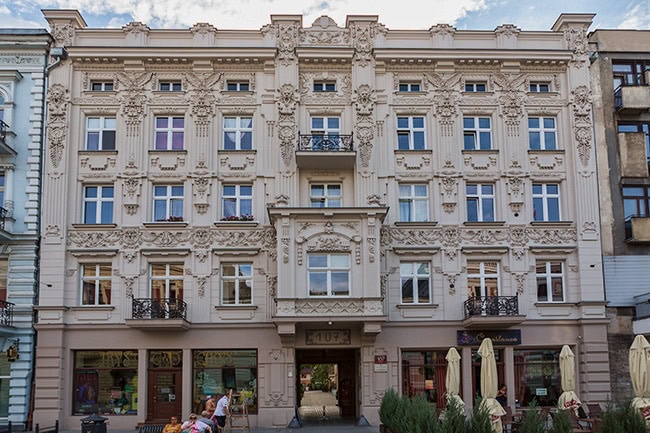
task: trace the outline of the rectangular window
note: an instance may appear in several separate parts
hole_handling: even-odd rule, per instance
[[[180,81],[163,81],[159,82],[159,90],[165,92],[179,92],[182,90],[182,86]]]
[[[466,184],[467,221],[474,222],[488,222],[495,221],[495,202],[494,185],[490,184]]]
[[[183,221],[183,210],[184,188],[182,185],[154,185],[154,201],[153,205],[154,213],[154,221]]]
[[[90,86],[90,90],[93,91],[103,92],[106,91],[112,91],[114,90],[114,86],[113,81],[91,81]]]
[[[398,86],[399,92],[420,92],[421,90],[421,83],[417,82],[400,82]]]
[[[4,207],[5,205],[4,206],[5,199],[4,201],[5,195],[5,174],[4,172],[0,172],[0,207]]]
[[[116,146],[116,117],[86,117],[86,150],[115,150]]]
[[[614,82],[614,87],[615,89],[621,86],[639,86],[648,84],[645,79],[645,72],[650,70],[650,61],[634,60],[626,60],[622,61],[618,60],[613,60],[612,63]]]
[[[537,291],[537,298],[539,302],[564,302],[564,263],[560,261],[538,261],[536,265]]]
[[[223,185],[222,193],[223,215],[223,220],[235,220],[252,221],[253,219],[252,207],[253,195],[253,189],[252,185]]]
[[[184,275],[184,267],[182,263],[175,263],[171,264],[150,264],[150,286],[151,298],[155,300],[167,300],[172,301],[176,300],[183,301]]]
[[[350,258],[349,254],[308,254],[308,274],[309,296],[348,296],[350,293]]]
[[[623,186],[622,191],[623,195],[625,220],[631,217],[647,217],[650,213],[650,187],[642,186],[631,186]]]
[[[401,222],[418,222],[429,221],[429,207],[428,186],[425,184],[399,184],[399,216]]]
[[[484,82],[467,82],[465,85],[465,92],[486,92],[487,90],[487,84]]]
[[[258,414],[258,389],[257,350],[230,350],[222,351],[212,350],[196,350],[192,351],[193,370],[192,374],[193,382],[193,401],[200,402],[202,408],[207,396],[223,394],[232,389],[234,395],[239,395],[240,400],[246,403],[248,413]]]
[[[422,150],[426,148],[425,131],[425,121],[423,116],[414,116],[403,117],[397,117],[397,134],[398,150]]]
[[[334,81],[314,81],[313,87],[313,91],[316,92],[335,92],[336,90],[336,82]]]
[[[401,292],[401,302],[404,304],[427,304],[431,303],[431,288],[429,263],[425,262],[404,262],[400,264]]]
[[[533,221],[560,221],[560,193],[558,184],[533,184]]]
[[[230,263],[222,265],[221,274],[222,305],[252,305],[252,279],[253,265],[250,263]]]
[[[339,117],[311,117],[311,129],[312,141],[311,145],[313,150],[337,150],[340,146],[341,121]]]
[[[467,265],[468,295],[469,298],[477,298],[494,297],[499,296],[500,292],[499,275],[499,263],[494,261],[488,262],[480,262],[468,261]]]
[[[138,377],[138,350],[112,350],[110,351],[77,351],[73,352],[74,362],[72,399],[73,403],[72,415],[89,415],[98,413],[116,415],[137,415]]]
[[[227,91],[249,91],[250,89],[249,81],[229,81],[231,80],[227,81]]]
[[[491,141],[491,119],[487,117],[463,117],[463,124],[464,148],[466,150],[488,150],[492,148]]]
[[[81,305],[110,305],[111,301],[112,275],[112,266],[109,264],[86,264],[81,266]]]
[[[252,117],[245,117],[235,116],[233,117],[224,117],[223,129],[224,149],[227,150],[252,150],[253,121]]]
[[[527,407],[534,402],[536,406],[551,407],[557,407],[558,403],[558,398],[562,392],[560,380],[559,359],[560,349],[528,350],[522,350],[514,349],[514,356],[515,385],[514,394],[515,398],[519,403],[522,408]],[[537,391],[541,389],[545,390],[541,393]]]
[[[155,117],[155,150],[184,150],[184,117],[164,116]]]
[[[341,207],[342,199],[342,189],[340,184],[310,184],[310,199],[311,207],[323,208],[332,207]]]
[[[83,209],[83,224],[113,224],[114,193],[114,186],[84,186]]]
[[[0,301],[7,301],[7,295],[8,273],[8,258],[0,258]]]
[[[645,137],[646,158],[650,163],[650,123],[646,122],[619,122],[617,130],[620,133],[643,133]]]
[[[530,92],[539,93],[546,93],[550,92],[550,85],[549,83],[541,82],[531,82],[529,86],[529,90]]]
[[[426,399],[430,403],[435,403],[437,408],[444,408],[447,403],[446,386],[445,379],[448,364],[446,358],[447,352],[443,351],[403,351],[401,358],[402,382],[402,395],[412,397],[421,397]],[[462,393],[462,383],[460,388]]]
[[[557,131],[555,118],[551,117],[528,117],[529,150],[557,150],[556,135]]]

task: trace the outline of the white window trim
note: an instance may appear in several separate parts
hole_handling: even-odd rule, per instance
[[[174,150],[176,151],[185,149],[185,141],[184,137],[185,127],[185,120],[184,116],[171,115],[169,116],[159,116],[155,116],[154,123],[154,150]],[[183,134],[183,144],[182,149],[173,149],[173,133],[180,132]],[[156,138],[159,132],[166,132],[166,137],[165,148],[156,148]],[[160,128],[156,127],[157,119],[167,118],[168,122],[168,126],[165,128]],[[183,126],[177,128],[173,126],[174,119],[183,119]]]
[[[112,305],[112,292],[111,294],[111,298],[107,304],[99,304],[100,294],[100,285],[101,281],[111,281],[111,293],[112,291],[112,270],[107,277],[100,275],[100,266],[106,266],[112,269],[112,265],[109,263],[96,263],[92,264],[88,264],[81,264],[80,275],[79,306],[105,306]],[[95,287],[95,303],[91,304],[87,304],[83,303],[84,286],[84,282],[93,282]],[[86,277],[84,274],[84,268],[95,267],[95,275]]]
[[[396,117],[396,125],[398,125],[400,118],[408,118],[408,125],[406,128],[397,126],[396,128],[397,138],[396,144],[398,150],[426,150],[428,147],[427,143],[426,130],[426,116],[422,115],[406,116],[408,115],[399,115],[399,113]],[[414,138],[416,132],[421,132],[423,135],[424,144],[423,145],[423,149],[415,149],[415,145]],[[407,133],[408,137],[408,149],[399,149],[399,135],[404,135],[402,134]],[[423,126],[421,128],[413,126],[415,118],[422,119]]]
[[[314,80],[313,83],[312,89],[313,93],[336,93],[338,90],[338,88],[336,80]],[[326,86],[329,84],[334,84],[334,89],[332,90],[326,90]]]
[[[407,221],[399,220],[401,222],[426,222],[430,221],[430,209],[431,207],[429,191],[429,185],[421,183],[398,183],[398,216],[401,202],[408,202],[409,204],[411,214],[414,218]],[[423,201],[427,203],[427,211],[425,215],[425,219],[421,220],[417,219],[416,213],[417,209],[416,202]],[[415,195],[415,186],[424,186],[426,189],[426,196],[419,196]],[[410,191],[409,195],[403,196],[402,197],[401,188],[401,187],[408,186]]]
[[[87,116],[86,119],[85,142],[84,150],[91,151],[102,151],[104,150],[113,151],[117,149],[117,121],[116,117],[112,116]],[[114,147],[113,149],[104,149],[104,132],[107,132],[111,130],[114,134],[114,138],[115,142],[113,143]],[[98,145],[98,149],[89,149],[88,144],[89,133],[95,133],[99,133]],[[105,127],[105,121],[110,119],[114,119],[116,127],[112,129]],[[91,128],[89,125],[91,119],[99,119],[100,124],[99,128]]]
[[[252,212],[254,190],[252,184],[223,184],[221,189],[222,193],[222,218],[226,218],[232,216],[242,216],[241,207],[242,201],[246,200],[250,201],[251,205],[251,210]],[[226,205],[226,199],[235,199],[235,208],[236,212],[235,215],[225,215]],[[241,188],[245,186],[246,187],[251,187],[251,195],[243,195],[241,192]],[[235,187],[235,195],[227,195],[224,190],[227,187]]]
[[[310,207],[320,207],[322,206],[313,206],[314,201],[318,201],[324,204],[322,207],[327,208],[332,207],[341,207],[343,204],[343,188],[341,183],[327,182],[317,182],[309,185],[310,203]],[[312,187],[316,186],[323,186],[324,194],[323,196],[316,196],[312,195]],[[329,194],[330,187],[335,187],[336,185],[339,189],[339,195],[335,195]],[[338,206],[330,206],[329,204],[330,200],[336,200],[340,201]]]
[[[561,188],[561,185],[558,183],[533,183],[533,190],[535,185],[541,185],[542,189],[542,193],[532,193],[533,207],[533,213],[534,211],[534,203],[535,199],[542,199],[542,206],[543,214],[542,219],[535,219],[533,214],[533,221],[540,222],[553,222],[562,220]],[[549,213],[549,199],[554,199],[552,198],[557,198],[558,206],[558,220],[549,220],[548,211]],[[557,186],[557,194],[553,193],[548,193],[547,190],[550,185]]]
[[[493,150],[492,125],[492,121],[491,117],[481,116],[463,116],[463,150]],[[465,149],[464,144],[464,136],[468,133],[472,133],[474,137],[474,149]],[[481,148],[481,132],[488,132],[490,139],[490,147],[485,149]],[[464,123],[464,119],[473,119],[474,123],[474,127],[470,128],[465,128]],[[479,126],[480,122],[480,119],[488,119],[490,124],[488,128],[483,128]]]
[[[153,281],[165,281],[165,295],[163,299],[170,299],[170,287],[172,281],[179,281],[183,282],[182,292],[185,290],[184,284],[185,274],[184,263],[180,262],[170,262],[166,263],[149,263],[149,297],[153,299]],[[164,264],[165,268],[165,275],[161,276],[153,276],[153,266],[159,266]],[[170,268],[172,266],[180,266],[183,271],[183,275],[177,276],[171,275]],[[186,295],[183,292],[183,297]],[[181,297],[179,300],[184,300]]]
[[[99,79],[95,80],[91,80],[89,84],[89,91],[94,92],[111,92],[115,91],[115,84],[113,80],[108,79],[102,80],[103,79]],[[100,84],[100,88],[99,90],[93,89],[93,84]],[[105,88],[108,83],[112,88],[108,90]]]
[[[485,260],[481,261],[469,260],[467,266],[467,282],[471,278],[479,278],[480,282],[481,297],[483,298],[487,296],[487,287],[485,283],[486,279],[493,279],[496,275],[497,287],[497,296],[501,296],[501,288],[500,267],[500,263],[495,260]],[[496,273],[487,273],[485,270],[485,263],[489,261],[494,261],[497,265],[496,269]],[[473,274],[469,272],[469,268],[471,263],[475,263],[479,264],[479,272]],[[468,283],[468,298],[470,288]],[[475,295],[472,293],[472,297]]]
[[[254,127],[254,120],[252,115],[237,116],[227,115],[223,117],[223,131],[222,140],[223,138],[222,149],[225,150],[252,150],[254,147],[254,135],[253,131]],[[251,137],[251,149],[241,149],[241,133],[246,133],[246,132],[250,133]],[[235,149],[225,149],[226,139],[226,133],[235,133]],[[251,127],[241,127],[241,119],[251,119]],[[235,127],[225,127],[226,119],[235,119]]]
[[[469,81],[465,82],[464,92],[471,93],[484,93],[488,92],[488,87],[487,82],[478,80],[476,81]],[[477,85],[482,85],[484,86],[484,90],[477,90]],[[469,85],[471,88],[469,91],[467,88]]]
[[[308,283],[307,285],[308,297],[313,298],[335,298],[333,299],[348,297],[351,295],[351,257],[349,253],[311,253],[308,255],[323,255],[327,257],[327,267],[323,268],[313,268],[309,266],[309,256],[307,259],[307,279]],[[319,273],[326,272],[327,276],[327,295],[313,295],[311,292],[311,281],[310,274],[312,270]],[[332,286],[331,275],[333,271],[338,273],[346,271],[348,275],[348,290],[346,295],[336,295],[332,294]],[[335,255],[346,256],[348,261],[348,266],[344,268],[336,268],[331,265],[331,258]]]
[[[179,92],[183,91],[182,81],[178,80],[160,80],[158,84],[158,91],[163,92]],[[169,85],[169,89],[164,90],[162,89],[163,85]],[[178,84],[180,88],[178,90],[174,89],[173,88],[175,84]]]
[[[154,222],[166,221],[173,217],[180,217],[184,220],[184,194],[185,190],[184,185],[172,184],[154,184],[153,189],[153,218]],[[165,201],[165,219],[157,219],[155,214],[157,201],[162,201]],[[182,214],[180,215],[171,215],[172,207],[172,203],[176,201],[180,201]],[[166,191],[164,195],[156,195],[156,187],[165,187]],[[174,195],[173,190],[174,187],[180,187],[184,190],[181,195]]]
[[[561,260],[548,260],[536,259],[536,267],[538,262],[543,262],[545,265],[545,273],[536,273],[536,286],[535,284],[537,302],[542,303],[562,303],[566,302],[566,293],[565,286],[566,288],[565,269],[565,262]],[[552,279],[560,276],[562,283],[562,300],[558,301],[553,300],[553,294]],[[545,278],[547,287],[547,300],[539,300],[538,295],[537,278]],[[560,263],[561,267],[561,273],[552,273],[550,268],[553,262]]]
[[[221,277],[220,281],[221,291],[221,306],[248,306],[253,305],[254,294],[253,285],[253,264],[246,262],[247,263],[242,262],[232,263],[225,262],[221,264]],[[224,296],[225,291],[224,286],[225,281],[235,281],[235,303],[225,303]],[[250,303],[241,303],[240,296],[239,285],[242,281],[243,283],[250,282],[251,298]],[[225,266],[236,266],[236,274],[234,277],[226,276],[223,270]],[[251,273],[247,276],[239,276],[240,268],[243,265],[251,267]]]
[[[550,93],[552,90],[551,84],[550,82],[540,81],[531,81],[529,84],[529,92],[532,93]],[[546,85],[548,89],[549,90],[543,91],[541,90],[539,86]]]
[[[406,81],[399,81],[397,91],[403,93],[413,93],[422,92],[422,83],[419,81],[408,81],[404,80]],[[399,88],[403,86],[407,86],[407,90],[402,90]],[[418,88],[417,90],[413,90],[413,86],[417,86]]]
[[[529,134],[534,133],[538,134],[539,138],[540,148],[538,149],[532,149],[531,144],[529,138],[529,150],[558,150],[557,124],[557,120],[555,117],[545,116],[529,116],[528,120],[533,119],[538,119],[539,126],[538,128],[528,127]],[[555,141],[553,149],[547,149],[545,133],[552,132],[554,136],[554,141]],[[544,119],[553,119],[555,127],[551,128],[546,128],[544,125]]]
[[[115,200],[115,190],[114,185],[84,185],[82,192],[83,195],[82,200],[82,221],[86,224],[111,224],[114,222]],[[102,215],[102,203],[113,203],[113,212],[111,216],[111,221],[108,223],[102,223],[101,219]],[[86,223],[86,203],[94,202],[96,206],[94,219],[95,223]],[[88,188],[97,188],[97,197],[86,197],[86,192]],[[113,197],[103,197],[102,194],[105,188],[113,188]]]
[[[467,221],[470,222],[491,222],[496,221],[496,188],[495,184],[489,183],[471,183],[466,185],[466,203]],[[491,209],[494,219],[489,221],[484,220],[484,200],[488,199],[492,199],[492,209]],[[477,220],[473,221],[469,220],[469,199],[476,199],[477,203]],[[485,194],[481,191],[483,186],[492,186],[492,194]],[[471,194],[467,192],[468,186],[476,186],[477,190],[476,194]]]
[[[243,92],[250,91],[250,84],[249,80],[227,80],[226,83],[226,91],[233,92]],[[247,89],[242,90],[241,87],[241,86],[245,84],[249,88]],[[229,88],[232,84],[233,85],[237,88],[233,89],[229,89]]]
[[[400,303],[406,305],[429,305],[433,303],[433,297],[431,267],[431,263],[424,261],[404,261],[400,263]],[[404,277],[413,279],[412,287],[413,291],[413,302],[405,302],[403,298],[402,281]],[[425,302],[420,302],[419,297],[419,290],[418,281],[425,279],[428,281],[429,293],[429,300]],[[413,272],[409,274],[402,274],[402,264],[406,264],[410,265]],[[421,274],[416,271],[423,264],[427,265],[428,274]]]

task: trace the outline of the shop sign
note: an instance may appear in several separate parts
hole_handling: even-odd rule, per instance
[[[322,330],[315,329],[311,330],[306,330],[306,345],[351,345],[351,332],[349,329],[345,330],[328,329]]]
[[[490,338],[493,344],[498,346],[521,345],[521,330],[485,331],[457,331],[457,344],[460,346],[479,346],[485,338]]]
[[[374,358],[374,372],[387,372],[388,370],[387,356],[388,355],[385,354],[381,355],[375,355]]]

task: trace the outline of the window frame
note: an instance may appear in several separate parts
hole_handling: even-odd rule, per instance
[[[158,91],[163,92],[181,92],[183,91],[182,82],[183,81],[177,80],[160,80],[158,84]],[[167,87],[169,88],[164,88]]]
[[[617,133],[643,133],[645,137],[646,158],[650,164],[650,121],[632,121],[626,120],[624,121],[619,121],[617,124]],[[623,130],[621,131],[622,127],[634,127],[635,131]]]
[[[114,185],[88,185],[84,185],[82,191],[82,218],[83,224],[93,225],[104,224],[114,224],[115,198],[115,189]],[[104,211],[105,211],[104,204],[110,204],[110,221],[103,221]],[[88,213],[88,207],[91,203],[95,205],[94,222],[89,222],[88,218],[92,216]],[[90,197],[87,195],[89,190],[94,188],[97,189],[96,197]],[[110,189],[111,195],[106,197],[102,194]]]
[[[473,297],[483,299],[487,297],[501,296],[501,291],[500,262],[497,260],[467,260],[467,278],[468,298]],[[496,280],[496,295],[492,294],[488,294],[489,287],[486,283],[487,279]],[[470,278],[477,278],[480,284],[478,287],[480,291],[477,297],[476,286],[472,287],[470,283]],[[486,263],[492,263],[496,264],[496,269],[495,273],[486,272]],[[474,264],[478,264],[478,271],[474,273],[470,272],[470,270]],[[474,293],[470,297],[470,290]]]
[[[314,80],[312,88],[314,93],[333,93],[337,92],[337,84],[336,80]]]
[[[425,183],[409,183],[403,182],[398,184],[398,200],[399,222],[429,222],[430,220],[431,207],[429,189],[429,185]],[[409,219],[403,219],[402,204],[404,204],[408,202]],[[418,205],[419,202],[420,206],[423,201],[426,205],[426,212],[422,218],[418,213],[419,208]],[[424,187],[426,195],[422,196],[417,194],[418,187]],[[409,194],[403,195],[403,187],[409,187]]]
[[[405,151],[422,150],[427,150],[427,145],[426,128],[427,124],[425,115],[402,115],[398,114],[396,117],[397,150]],[[406,136],[408,141],[408,147],[406,148],[401,147],[401,143],[400,136]],[[407,119],[407,127],[400,126],[400,119]],[[418,119],[422,121],[422,127],[415,126],[415,120]],[[416,138],[420,136],[422,137],[422,144],[416,143]]]
[[[528,116],[529,150],[558,150],[557,129],[557,118],[549,116]],[[539,148],[533,148],[532,144],[533,140],[531,139],[533,135],[537,135],[538,138]],[[553,139],[552,145],[547,144],[547,134],[552,134]],[[554,126],[550,127],[546,127],[546,120],[552,120]],[[536,118],[538,125],[537,127],[531,126],[531,120],[535,120]]]
[[[310,207],[315,208],[340,208],[343,204],[343,187],[341,183],[329,182],[315,182],[309,184]],[[319,196],[313,194],[313,187],[323,186],[323,195]],[[333,189],[334,187],[338,187],[339,195],[333,195],[329,194],[330,189]],[[333,205],[329,203],[333,200],[338,201],[338,205]],[[322,206],[316,206],[314,205],[322,202]]]
[[[86,116],[85,128],[85,146],[84,150],[89,151],[115,151],[117,142],[117,118],[114,116],[94,116]],[[90,134],[97,134],[97,149],[93,149],[89,148]],[[90,126],[90,122],[94,120],[99,120],[99,126],[95,128]],[[112,148],[106,146],[110,141],[111,131],[112,133]],[[113,126],[107,126],[106,124],[108,120],[113,120]]]
[[[225,262],[221,264],[221,276],[220,280],[221,298],[221,305],[226,306],[248,306],[253,305],[253,298],[254,294],[253,289],[253,263],[249,262]],[[234,297],[233,302],[226,302],[225,295],[226,293],[225,284],[230,281],[234,282]],[[250,294],[249,302],[242,302],[241,295],[241,284],[248,285],[248,287]],[[225,268],[230,266],[234,268],[234,273],[232,276],[226,275]],[[242,274],[242,269],[248,272],[247,274]]]
[[[89,91],[96,92],[110,92],[115,91],[114,86],[114,82],[111,80],[91,80],[89,84]],[[94,88],[97,84],[99,88]],[[110,86],[109,90],[105,87],[107,87]]]
[[[550,82],[540,81],[534,81],[529,83],[529,92],[532,93],[550,93],[551,91],[551,86]],[[543,89],[543,86],[546,86],[546,90]]]
[[[254,189],[252,184],[242,184],[224,183],[221,188],[222,194],[221,202],[222,206],[222,219],[248,217],[253,218],[253,207]],[[235,203],[235,213],[232,215],[226,215],[226,210],[230,207],[226,205],[226,200],[230,200]],[[250,214],[242,213],[242,204],[247,203],[250,208]],[[250,189],[250,195],[242,194],[241,190],[245,187]],[[231,186],[235,188],[234,194],[226,193],[226,188],[231,188]]]
[[[650,70],[650,61],[646,60],[631,59],[627,60],[621,59],[612,59],[612,71],[615,91],[618,87],[629,86],[640,86],[647,85],[650,83],[646,83],[645,72]],[[616,66],[629,66],[630,70],[628,71],[616,70]],[[616,84],[620,82],[618,86]]]
[[[231,92],[246,92],[250,91],[250,81],[248,80],[227,80],[226,83],[226,91]],[[243,86],[247,87],[243,90],[242,88]],[[235,88],[231,88],[231,86],[233,87]]]
[[[419,81],[399,81],[397,91],[401,93],[413,93],[422,92],[422,83]]]
[[[344,252],[309,252],[307,259],[307,296],[310,298],[334,298],[349,297],[351,294],[351,262],[352,262],[350,253]],[[343,294],[332,294],[332,274],[346,274],[347,282],[347,293]],[[312,275],[326,273],[326,284],[327,294],[312,294]],[[327,262],[325,267],[312,266],[311,259],[318,256],[325,256]],[[332,259],[334,256],[347,258],[347,266],[336,266],[332,265]]]
[[[159,151],[181,151],[185,150],[185,142],[184,135],[186,122],[184,116],[176,115],[156,115],[154,119],[154,150]],[[180,134],[181,138],[181,148],[174,148],[174,137]],[[158,127],[158,120],[166,120],[168,126],[164,127]],[[159,147],[158,137],[164,137],[164,147]],[[183,125],[179,127],[174,126],[176,120],[181,120]]]
[[[111,305],[112,289],[112,264],[108,263],[82,263],[80,266],[80,286],[79,301],[81,306],[104,306]],[[94,301],[93,303],[85,302],[85,283],[91,282],[94,286],[94,291],[93,295]],[[108,291],[108,302],[102,303],[100,300],[102,292],[102,282],[106,282],[107,280],[109,284]],[[94,275],[85,276],[85,271],[90,268],[94,268]],[[102,275],[102,267],[104,272],[108,269],[108,275]]]
[[[496,185],[493,183],[468,183],[465,188],[466,198],[466,202],[467,222],[492,222],[496,221]],[[470,219],[470,203],[476,202],[476,219]],[[492,191],[491,193],[483,193],[483,187],[491,187]],[[487,204],[490,199],[492,201],[491,209],[486,213]],[[472,187],[476,187],[476,193],[470,193],[469,188]],[[491,212],[492,219],[488,219]]]
[[[484,93],[488,92],[488,85],[486,81],[482,81],[478,80],[480,81],[471,81],[465,82],[464,91],[464,92],[471,93]],[[478,88],[482,86],[482,89]]]
[[[637,185],[623,184],[621,187],[621,193],[623,204],[624,219],[626,220],[632,217],[645,217],[650,216],[650,186],[644,185]],[[626,207],[626,200],[634,200],[637,212],[632,214],[627,214]],[[633,188],[636,189],[643,189],[643,195],[633,195],[629,194],[629,190]],[[640,211],[640,207],[644,208]],[[626,195],[626,188],[628,192]]]
[[[544,303],[561,303],[565,302],[566,293],[565,264],[563,260],[544,260],[536,259],[536,270],[537,302]],[[546,286],[546,300],[540,299],[540,279],[543,279]],[[561,299],[556,300],[555,298],[556,284],[558,277],[561,285]],[[561,268],[560,273],[552,272],[552,268],[554,264],[559,264]],[[544,272],[539,272],[539,264],[544,264]]]
[[[234,115],[236,116],[228,115],[224,115],[222,125],[223,132],[222,137],[223,141],[222,146],[222,150],[232,151],[233,150],[243,150],[248,151],[254,149],[253,141],[254,139],[254,120],[253,115]],[[242,138],[245,134],[250,134],[250,147],[242,148]],[[234,134],[233,148],[226,147],[227,139],[227,134]],[[226,126],[226,122],[233,119],[235,122],[235,127]],[[243,119],[250,119],[250,127],[243,126]]]
[[[562,220],[561,191],[561,187],[560,183],[532,183],[533,222],[558,222]],[[557,219],[549,219],[549,201],[554,199],[557,199]],[[538,219],[535,206],[536,200],[541,200],[542,210],[542,219]],[[557,193],[549,193],[548,190],[549,186],[557,186]],[[542,193],[535,193],[535,186],[542,186]]]
[[[171,300],[184,301],[185,266],[183,262],[167,262],[163,263],[153,262],[149,264],[149,279],[148,283],[149,289],[149,294],[151,299],[157,299],[161,300],[166,299]],[[164,297],[160,298],[154,296],[154,281],[164,281]],[[159,268],[164,266],[164,274],[160,275],[154,275],[154,268]],[[172,297],[172,282],[181,283],[173,287],[175,288],[175,292],[181,295]],[[180,269],[181,273],[179,276],[172,273],[172,267]]]
[[[400,303],[406,305],[429,305],[433,303],[432,294],[432,286],[431,263],[426,261],[415,261],[410,260],[400,262]],[[407,282],[405,279],[411,282],[412,301],[409,302],[405,301],[404,293]],[[420,295],[421,291],[419,285],[421,281],[426,282],[427,297],[425,301],[420,301]],[[426,266],[426,272],[422,273],[419,271],[422,266]],[[410,271],[404,268],[409,267]]]
[[[492,139],[492,118],[483,116],[463,116],[463,150],[493,150]],[[468,148],[467,137],[473,137],[473,146]],[[487,120],[489,124],[488,127],[481,127],[481,120]],[[466,120],[472,120],[472,126],[466,126]],[[483,140],[484,142],[485,133],[487,133],[487,146],[484,145]]]
[[[153,210],[152,214],[154,222],[184,221],[184,185],[180,184],[153,184]],[[165,206],[165,214],[164,218],[158,218],[156,206],[157,202],[164,202]],[[180,203],[181,215],[172,215],[176,203]],[[157,190],[159,188],[165,188],[165,195],[158,195]],[[173,190],[177,188],[181,188],[180,194],[176,191]]]

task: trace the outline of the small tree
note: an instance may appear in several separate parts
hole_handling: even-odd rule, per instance
[[[600,432],[607,433],[628,433],[623,429],[625,428],[624,424],[620,418],[620,410],[616,408],[614,404],[610,400],[607,404],[605,410],[601,414]]]
[[[641,414],[639,410],[632,406],[631,401],[628,401],[622,409],[622,417],[624,421],[624,430],[628,433],[646,433],[647,429],[645,420]]]
[[[529,404],[529,409],[523,412],[522,418],[519,429],[519,433],[545,433],[546,413],[541,411],[534,400]]]
[[[463,407],[454,399],[449,400],[441,418],[438,433],[466,433],[465,429],[466,419]]]
[[[390,430],[397,431],[394,424],[395,420],[395,415],[398,409],[400,402],[400,398],[396,392],[393,388],[390,388],[385,391],[379,410],[380,422],[390,429]]]
[[[477,396],[476,401],[473,409],[472,416],[468,423],[468,427],[467,431],[471,433],[491,433],[493,432],[491,416],[485,407],[484,408],[481,404],[482,399]]]
[[[570,415],[568,410],[560,410],[553,415],[553,421],[551,429],[550,428],[549,433],[572,433],[573,429]]]

